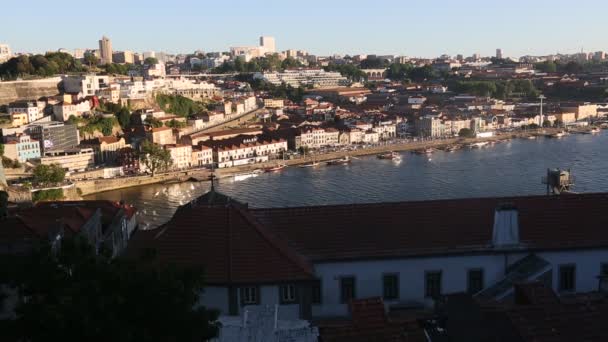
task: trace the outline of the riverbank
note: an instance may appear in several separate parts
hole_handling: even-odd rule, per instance
[[[313,161],[324,162],[345,157],[359,157],[384,153],[392,151],[403,152],[432,148],[437,149],[448,147],[454,145],[462,145],[485,142],[503,141],[518,138],[527,138],[531,136],[543,136],[558,133],[560,129],[549,128],[540,130],[503,133],[489,138],[454,138],[435,140],[411,141],[393,144],[386,144],[368,148],[309,155],[304,158],[300,158],[285,160],[275,160],[263,163],[245,165],[227,168],[217,169],[213,172],[217,178],[231,177],[236,174],[251,172],[269,167],[275,166],[280,163],[290,166],[297,166]],[[191,180],[202,181],[208,180],[211,173],[209,169],[195,169],[186,171],[180,171],[158,174],[153,177],[149,175],[104,179],[79,180],[75,182],[80,193],[84,196],[120,189],[162,183],[177,183]]]
[[[264,163],[254,164],[250,164],[229,168],[217,169],[214,174],[219,178],[228,177],[236,174],[249,172],[274,166],[280,163],[290,166],[298,166],[312,161],[323,162],[347,157],[358,157],[381,154],[393,151],[398,152],[404,152],[428,149],[440,149],[455,145],[464,145],[485,142],[494,142],[520,138],[537,137],[554,134],[560,131],[559,129],[549,128],[541,130],[514,132],[505,133],[491,137],[485,138],[452,138],[435,140],[415,141],[410,141],[401,143],[381,145],[372,147],[347,151],[340,151],[328,153],[310,155],[304,158],[291,159],[282,161],[271,161]]]

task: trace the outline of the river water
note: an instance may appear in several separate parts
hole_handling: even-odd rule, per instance
[[[540,182],[548,168],[570,168],[577,180],[573,190],[577,192],[608,192],[608,130],[594,135],[570,135],[560,139],[540,138],[535,140],[517,139],[478,149],[464,149],[450,153],[438,151],[429,156],[403,153],[401,162],[378,159],[374,156],[362,157],[345,166],[332,166],[320,165],[314,168],[289,167],[280,172],[260,174],[253,177],[226,178],[219,181],[218,190],[253,207],[274,207],[416,200],[544,194],[547,189]],[[139,218],[143,228],[154,228],[170,218],[178,206],[209,190],[209,182],[163,185],[153,185],[101,193],[86,197],[90,199],[124,200],[140,209]]]

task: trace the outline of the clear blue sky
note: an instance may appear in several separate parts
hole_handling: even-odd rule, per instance
[[[225,0],[213,1],[199,0],[161,1],[122,0],[88,1],[60,0],[50,2],[46,0],[3,1],[1,5],[0,42],[9,43],[14,51],[42,52],[62,48],[97,48],[99,38],[103,35],[110,37],[115,50],[189,52],[199,49],[206,51],[226,51],[229,46],[256,45],[261,34],[276,37],[278,49],[303,49],[319,55],[369,53],[432,57],[443,53],[471,55],[476,52],[486,55],[493,55],[496,48],[502,48],[506,56],[518,56],[528,54],[574,53],[583,48],[587,51],[608,50],[608,21],[605,16],[608,11],[608,0],[514,0],[508,1],[454,0],[352,0],[348,1],[328,0],[281,1],[269,0]]]

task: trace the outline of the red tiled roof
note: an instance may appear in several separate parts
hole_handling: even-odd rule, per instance
[[[23,227],[27,229],[35,235],[39,237],[46,237],[50,229],[57,228],[60,223],[65,227],[69,228],[70,232],[74,234],[78,233],[82,227],[95,213],[94,209],[79,207],[61,207],[57,208],[51,207],[36,207],[20,211],[15,216],[17,220]]]
[[[607,247],[608,243],[608,193],[556,196],[541,196],[506,198],[488,198],[369,204],[363,204],[251,210],[252,215],[286,241],[297,251],[314,261],[398,257],[483,251],[491,250],[491,243],[495,208],[502,203],[513,203],[518,209],[521,243],[530,249],[553,249]]]
[[[157,251],[158,260],[162,263],[194,267],[201,266],[205,269],[206,282],[213,284],[242,283],[265,283],[281,281],[293,281],[313,279],[312,266],[303,258],[295,253],[284,243],[263,227],[245,210],[232,205],[211,206],[187,204],[179,209],[175,216],[166,224],[152,231],[136,232],[129,247],[128,256],[134,257],[143,249],[152,248]]]

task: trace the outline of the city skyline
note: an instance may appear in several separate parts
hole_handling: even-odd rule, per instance
[[[602,22],[600,15],[608,5],[583,0],[578,2],[576,8],[572,8],[563,0],[554,1],[551,6],[514,1],[509,7],[489,6],[476,0],[469,0],[455,4],[439,1],[434,6],[385,1],[379,4],[357,1],[346,7],[341,4],[329,4],[314,0],[299,8],[278,1],[258,2],[237,1],[235,6],[220,4],[201,4],[191,1],[184,1],[181,7],[158,6],[146,7],[140,2],[121,3],[111,0],[106,3],[106,7],[119,9],[110,14],[104,11],[82,14],[82,8],[74,1],[68,0],[55,8],[48,8],[42,13],[29,11],[31,4],[12,3],[3,6],[14,13],[28,13],[6,18],[7,26],[22,27],[17,23],[28,18],[28,28],[9,32],[0,37],[0,42],[9,44],[14,52],[42,53],[59,49],[96,48],[98,40],[104,35],[112,39],[114,50],[147,51],[163,51],[171,53],[190,53],[196,50],[211,51],[227,51],[230,46],[255,45],[257,37],[264,35],[276,37],[278,51],[290,49],[303,49],[317,55],[346,54],[391,54],[418,57],[434,57],[445,53],[450,55],[479,53],[483,56],[493,56],[497,48],[502,48],[505,57],[562,53],[590,52],[608,49],[600,35],[607,25]],[[102,20],[108,21],[112,25],[88,25]],[[58,20],[52,25],[46,25],[49,16]],[[43,40],[38,33],[43,31],[45,35]]]

